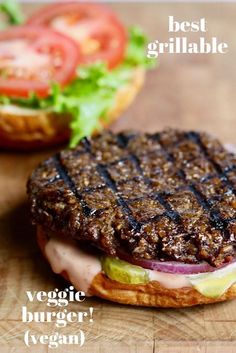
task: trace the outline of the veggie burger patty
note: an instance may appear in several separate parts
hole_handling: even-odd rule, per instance
[[[117,134],[107,131],[95,137],[83,139],[75,149],[62,151],[44,162],[34,171],[28,182],[28,192],[30,200],[33,221],[47,231],[59,232],[68,238],[89,243],[113,256],[124,250],[129,255],[136,259],[152,259],[164,261],[175,261],[194,264],[204,261],[212,266],[219,267],[235,258],[236,217],[236,168],[236,156],[226,151],[219,141],[205,133],[167,129],[161,132],[151,134],[131,132],[122,132]]]

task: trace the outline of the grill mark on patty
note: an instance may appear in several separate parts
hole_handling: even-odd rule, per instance
[[[178,168],[177,173],[186,184],[188,189],[192,192],[199,204],[205,211],[209,212],[211,222],[214,227],[223,232],[221,233],[229,239],[230,235],[226,228],[228,224],[221,216],[220,212],[217,208],[213,208],[209,202],[204,196],[198,189],[197,186],[191,183],[188,183],[184,170]],[[217,176],[223,172],[216,162],[212,160],[207,153],[200,139],[199,135],[195,132],[190,132],[185,134],[186,137],[192,139],[200,148],[202,152],[213,165],[217,172]],[[160,144],[164,150],[165,156],[166,154],[168,159],[174,164],[176,162],[173,154],[168,151],[161,143],[160,134],[156,134],[155,136]]]
[[[95,192],[95,191],[104,189],[107,186],[104,184],[105,185],[100,185],[93,187],[84,187],[83,192],[87,193],[91,192]],[[202,178],[201,181],[203,183],[210,180],[219,175],[220,174],[212,174]],[[122,180],[118,183],[121,185],[127,182],[128,181],[132,182],[133,181],[138,180],[139,177],[135,176],[135,177]],[[230,172],[236,170],[236,165],[232,165],[232,166],[225,168],[222,173]],[[186,189],[186,188],[185,184],[184,186],[180,186],[175,188],[175,191],[182,191]],[[54,182],[58,179],[58,175],[56,177],[49,181],[44,185],[47,185]],[[143,197],[138,197],[140,198],[134,198],[127,201],[127,203],[138,200],[139,199],[143,199]],[[127,157],[123,159],[120,161],[125,161],[130,159],[131,158]],[[118,163],[117,162],[113,162],[108,165],[111,166]],[[223,196],[219,195],[218,198],[219,202],[221,200]],[[165,195],[167,195],[170,193],[166,190]],[[195,186],[196,183],[193,183],[190,185]],[[214,199],[214,198],[215,197],[211,198]]]
[[[188,132],[190,133],[186,133],[186,138],[187,138],[195,142],[200,148],[205,157],[214,167],[216,171],[218,176],[226,186],[228,188],[236,195],[236,190],[233,185],[229,179],[226,172],[230,172],[228,171],[236,168],[236,166],[234,165],[224,169],[227,169],[225,170],[221,168],[221,167],[210,155],[207,148],[202,141],[200,136],[199,133],[195,132]]]
[[[131,153],[127,147],[127,146],[129,139],[128,139],[121,133],[120,132],[117,136],[117,141],[123,149],[128,149],[129,155],[130,160],[133,162],[137,170],[137,171],[142,178],[145,184],[148,185],[154,194],[154,195],[153,199],[159,201],[159,202],[165,209],[165,214],[168,217],[180,226],[180,216],[176,211],[172,209],[168,202],[165,199],[165,193],[163,192],[159,193],[155,193],[153,190],[152,185],[150,178],[146,177],[142,168],[140,162],[139,158],[133,153]]]
[[[59,153],[55,155],[53,159],[55,164],[56,169],[60,178],[61,178],[78,200],[79,201],[82,208],[83,214],[87,217],[91,215],[92,211],[83,199],[82,195],[79,193],[73,180],[70,176],[68,172],[62,162],[60,157],[60,153]]]
[[[176,130],[168,130],[159,133],[149,134],[122,133],[114,134],[107,132],[91,139],[84,138],[76,149],[60,153],[52,158],[57,175],[50,171],[53,166],[46,162],[41,165],[32,176],[28,184],[28,190],[32,205],[32,215],[35,222],[47,226],[47,220],[41,216],[44,210],[50,212],[52,197],[56,202],[67,204],[68,195],[63,199],[63,193],[58,200],[57,187],[58,179],[62,180],[67,187],[78,201],[83,219],[80,224],[73,223],[71,229],[75,238],[82,240],[96,239],[93,243],[112,255],[115,249],[120,246],[127,240],[127,251],[139,258],[145,258],[173,260],[195,263],[202,259],[216,266],[225,261],[230,261],[230,257],[235,256],[234,230],[231,226],[236,224],[235,209],[234,203],[232,210],[221,214],[222,206],[231,207],[227,202],[236,202],[226,191],[230,190],[235,194],[234,186],[227,174],[231,172],[230,179],[236,167],[231,161],[232,154],[226,153],[226,163],[221,166],[214,160],[201,139],[202,135],[194,132],[181,133]],[[192,216],[196,212],[200,228],[203,221],[202,235],[205,239],[201,240],[192,218],[186,218],[185,205]],[[100,178],[84,184],[79,182],[80,175],[85,176],[88,170],[95,171]],[[196,175],[192,179],[192,175],[186,168],[185,157]],[[102,203],[101,207],[95,207],[101,197],[108,198],[108,202]],[[220,179],[225,188],[217,194],[220,187],[214,179]],[[203,165],[198,165],[194,158],[203,159]],[[52,221],[57,228],[57,216]],[[92,237],[91,232],[96,232],[97,236]],[[55,183],[55,197],[52,188]],[[40,182],[45,191],[40,190]],[[95,198],[95,206],[90,202]],[[201,208],[205,214],[198,213]],[[115,233],[109,233],[113,227]],[[207,166],[208,161],[213,169]],[[231,250],[226,252],[227,245]],[[119,215],[113,215],[120,210]],[[103,232],[104,226],[108,231]],[[52,212],[57,212],[55,207]],[[73,209],[71,215],[73,219]],[[197,151],[194,145],[198,147]]]
[[[113,192],[116,196],[117,197],[116,200],[117,204],[122,207],[122,209],[126,214],[128,218],[128,220],[132,228],[134,228],[135,231],[139,232],[141,227],[140,225],[134,218],[132,215],[132,213],[128,205],[125,201],[121,196],[118,196],[118,191],[115,183],[111,177],[109,173],[104,165],[98,164],[97,166],[97,170],[104,180],[106,184]]]
[[[133,228],[136,232],[140,232],[141,225],[135,219],[132,215],[132,213],[128,205],[124,199],[120,196],[115,182],[112,178],[107,169],[107,166],[100,163],[96,163],[96,168],[98,172],[103,179],[105,183],[106,186],[110,188],[115,196],[117,204],[120,206],[127,216],[128,221],[132,229]],[[91,146],[89,140],[85,137],[83,140],[86,151],[88,152],[94,161],[96,161],[95,157],[91,150]]]
[[[186,176],[184,170],[180,169],[177,169],[177,175],[186,183],[185,188],[187,187],[192,193],[195,197],[201,207],[205,210],[210,210],[210,206],[209,206],[208,202],[194,184],[194,183],[189,184],[186,178]],[[154,135],[153,136],[158,142],[162,148],[163,152],[166,157],[166,159],[172,163],[173,164],[175,164],[175,159],[172,153],[169,152],[163,145],[161,141],[160,134],[158,133]],[[181,219],[180,215],[178,215],[178,218]]]
[[[214,227],[219,230],[223,230],[225,234],[229,237],[229,234],[225,228],[226,228],[228,224],[227,221],[222,218],[220,212],[217,208],[212,209],[212,207],[208,200],[204,197],[202,193],[196,188],[196,186],[189,184],[191,185],[188,185],[189,190],[192,191],[192,192],[198,201],[200,205],[204,208],[204,210],[209,212],[211,222]]]

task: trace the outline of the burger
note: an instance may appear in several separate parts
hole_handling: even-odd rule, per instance
[[[31,208],[32,219],[37,228],[37,237],[40,248],[55,273],[61,274],[79,290],[115,302],[142,306],[163,307],[184,307],[217,302],[236,298],[236,264],[235,260],[236,242],[236,156],[224,148],[218,140],[203,132],[185,131],[167,129],[160,132],[150,134],[125,131],[117,134],[107,131],[91,138],[84,138],[75,149],[65,150],[42,162],[29,178],[27,187]]]
[[[23,24],[21,16],[16,16],[16,9],[6,2],[4,9],[8,11],[11,21],[18,24],[0,31],[0,147],[23,149],[29,149],[53,145],[70,140],[70,146],[75,146],[81,138],[98,131],[105,125],[109,124],[123,112],[133,100],[144,82],[145,72],[146,67],[153,64],[146,57],[146,40],[141,30],[135,26],[128,31],[112,10],[103,5],[74,2],[67,2],[49,5],[40,9]]]

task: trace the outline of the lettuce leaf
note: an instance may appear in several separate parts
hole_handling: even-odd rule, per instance
[[[148,68],[153,66],[154,61],[146,58],[146,48],[147,40],[142,32],[139,28],[135,27],[130,30],[130,37],[125,58],[123,62],[118,67],[111,71],[107,69],[103,63],[97,63],[87,66],[80,66],[77,71],[77,77],[67,86],[62,90],[58,84],[52,84],[50,96],[43,98],[38,98],[34,93],[27,99],[17,98],[11,98],[0,96],[0,104],[15,104],[22,107],[38,109],[50,108],[53,112],[58,113],[70,114],[72,118],[70,124],[71,132],[70,147],[75,147],[83,137],[91,135],[93,131],[101,129],[101,120],[106,121],[108,111],[112,108],[115,98],[117,90],[131,79],[135,67],[140,66]]]
[[[7,17],[8,23],[12,25],[18,25],[23,24],[24,20],[24,17],[19,6],[18,2],[14,0],[3,0],[0,4],[0,12],[3,12]]]
[[[146,50],[147,44],[148,41],[141,28],[137,26],[133,27],[129,30],[129,45],[128,45],[125,59],[125,63],[131,66],[142,65],[148,68],[153,68],[156,64],[156,60],[151,59],[147,58],[146,54]]]

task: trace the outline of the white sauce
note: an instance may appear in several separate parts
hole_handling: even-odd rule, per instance
[[[149,270],[149,277],[150,281],[156,281],[160,283],[163,287],[171,289],[174,289],[186,287],[190,287],[192,286],[190,282],[186,276],[185,275],[173,274],[165,273],[152,270]]]
[[[51,111],[51,109],[36,109],[26,108],[11,104],[6,104],[8,105],[0,105],[0,113],[3,113],[18,116],[16,115],[23,116],[36,116],[36,117],[41,113],[47,113]]]
[[[66,240],[53,237],[48,242],[45,248],[45,252],[53,271],[58,274],[65,270],[72,284],[79,290],[81,290],[87,293],[94,277],[102,270],[101,263],[97,256],[89,254],[77,247],[79,246],[70,240]],[[184,275],[169,274],[151,270],[148,269],[150,281],[158,281],[164,288],[179,288],[192,286],[189,281]]]
[[[51,237],[45,247],[45,252],[53,271],[58,274],[64,271],[67,273],[70,281],[74,286],[78,290],[84,291],[89,296],[89,288],[95,276],[103,270],[98,256],[90,254],[81,249],[79,249],[77,244],[72,240],[66,240],[56,237]],[[224,282],[221,283],[217,281],[229,274],[236,268],[236,262],[212,273],[208,273],[193,275],[170,274],[152,270],[147,270],[149,275],[149,280],[159,282],[164,288],[173,289],[178,289],[186,287],[194,287],[201,292],[198,286],[204,284],[204,289],[209,281],[216,281],[215,289],[218,290],[223,288],[223,293],[229,286],[236,281],[231,279],[226,287]]]
[[[89,293],[89,288],[95,276],[102,270],[101,265],[99,258],[94,255],[91,255],[80,249],[78,247],[73,241],[56,238],[54,237],[49,240],[45,247],[45,252],[49,262],[54,272],[58,274],[65,270],[69,278],[69,279],[76,289],[83,291],[88,295]]]

